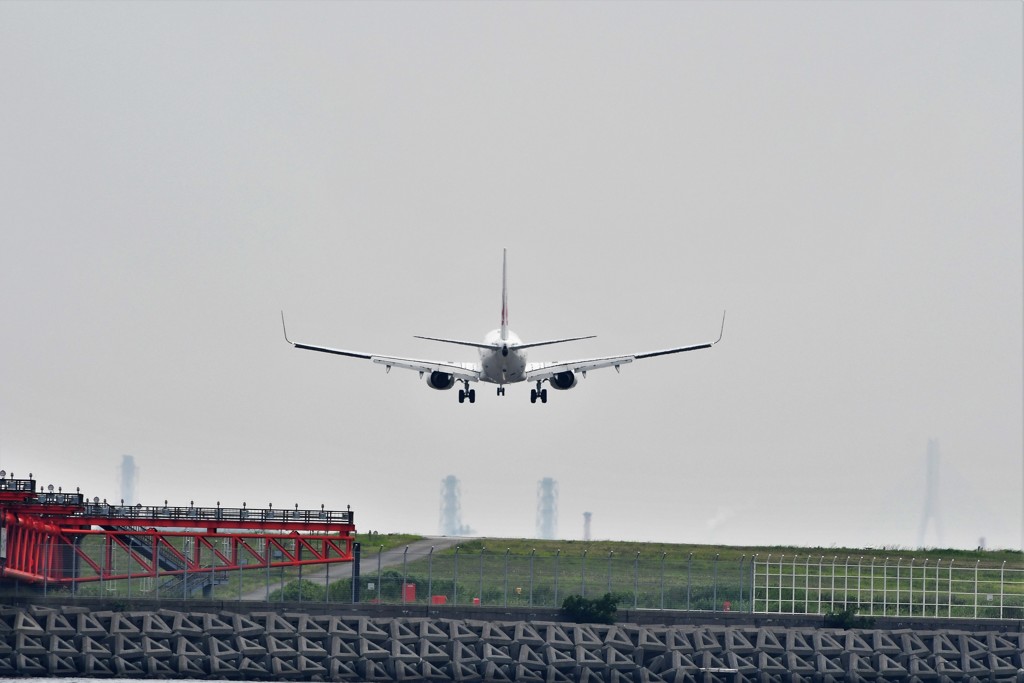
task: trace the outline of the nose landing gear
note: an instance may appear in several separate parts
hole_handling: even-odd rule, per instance
[[[505,388],[504,386],[501,386],[497,387],[497,395],[500,396],[504,396],[505,394]]]

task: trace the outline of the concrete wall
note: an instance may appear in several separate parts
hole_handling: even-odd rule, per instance
[[[622,620],[614,626],[558,623],[556,611],[409,606],[271,605],[264,603],[173,603],[173,609],[134,602],[128,611],[118,604],[38,604],[0,607],[0,676],[64,676],[369,681],[527,681],[596,683],[794,681],[1022,681],[1024,637],[1019,623],[885,623],[866,630],[825,629],[801,619],[730,613],[619,612]]]

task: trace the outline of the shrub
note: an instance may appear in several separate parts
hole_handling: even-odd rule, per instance
[[[827,628],[840,628],[844,629],[859,628],[867,629],[873,627],[875,621],[874,617],[856,616],[857,607],[851,607],[844,610],[833,612],[827,612],[824,617],[824,626]]]
[[[561,610],[563,618],[574,623],[594,623],[613,624],[615,620],[619,598],[609,593],[605,593],[600,599],[588,599],[578,595],[572,595],[566,598],[563,602]]]

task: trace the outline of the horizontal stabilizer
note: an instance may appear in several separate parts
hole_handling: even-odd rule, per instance
[[[483,349],[494,349],[496,345],[482,343],[431,337],[416,335],[414,335],[414,338],[440,342],[466,346]]]
[[[519,349],[523,349],[569,342],[594,338],[597,336],[595,335],[585,336],[559,339],[515,345],[515,348]]]

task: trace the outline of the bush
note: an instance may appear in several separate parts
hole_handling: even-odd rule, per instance
[[[566,598],[563,602],[561,610],[563,618],[574,623],[591,623],[614,624],[619,598],[610,593],[606,593],[600,598],[595,600],[585,598],[579,595],[572,595]]]
[[[843,629],[860,628],[865,629],[873,627],[875,620],[873,617],[856,616],[857,607],[851,607],[844,610],[833,612],[826,612],[824,619],[824,626],[827,628],[839,628]]]

